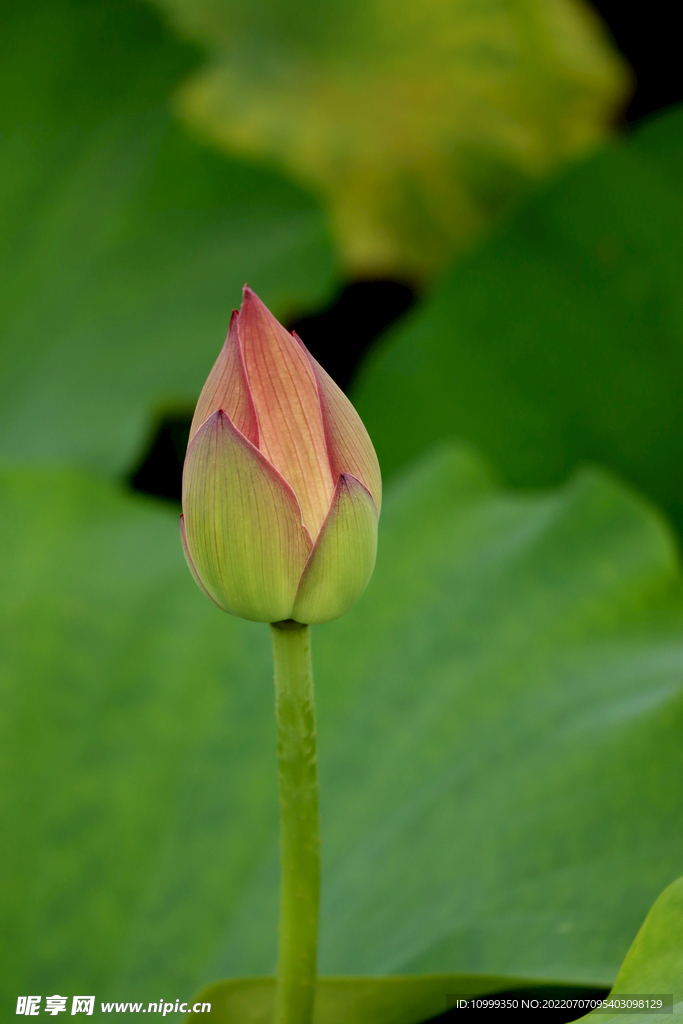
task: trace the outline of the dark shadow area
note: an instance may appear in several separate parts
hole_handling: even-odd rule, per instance
[[[415,293],[408,284],[387,280],[367,280],[353,283],[343,288],[329,307],[319,312],[293,320],[287,325],[289,330],[295,330],[311,353],[343,390],[347,389],[362,355],[379,334],[410,308],[415,300]]]
[[[403,283],[381,280],[355,282],[342,289],[331,306],[317,313],[297,319],[287,325],[290,330],[296,330],[314,356],[341,387],[346,388],[362,355],[378,335],[412,305],[415,293]],[[193,411],[166,414],[158,420],[139,463],[127,479],[133,490],[180,502],[181,497],[182,470]]]
[[[179,502],[181,498],[182,470],[192,417],[192,411],[185,413],[178,412],[161,417],[153,430],[147,446],[140,462],[128,478],[128,482],[134,490]]]
[[[668,0],[653,0],[647,6],[646,15],[643,8],[616,0],[597,0],[593,4],[609,27],[614,40],[634,70],[637,82],[636,89],[626,113],[626,120],[630,124],[662,108],[683,100],[683,77],[680,53],[680,33],[677,28],[677,6]]]
[[[483,1000],[511,1000],[510,1008],[491,1009],[487,1007],[469,1006],[459,1007],[455,1007],[436,1017],[431,1018],[422,1024],[453,1024],[463,1016],[483,1021],[496,1020],[501,1022],[519,1019],[557,1024],[578,1020],[589,1012],[590,1007],[561,1006],[563,1002],[604,999],[610,990],[602,988],[587,988],[572,986],[540,986],[534,988],[510,990],[479,997]],[[546,1003],[561,1005],[556,1008],[547,1008]]]

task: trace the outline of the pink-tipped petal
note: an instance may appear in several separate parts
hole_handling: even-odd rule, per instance
[[[298,590],[291,617],[299,622],[310,624],[324,623],[342,615],[353,606],[365,590],[372,574],[376,558],[378,514],[373,498],[364,485],[351,475],[342,475],[339,479],[330,510],[305,567]]]
[[[297,344],[251,289],[245,286],[243,302],[237,324],[248,385],[255,406],[259,435],[258,448],[291,486],[299,501],[304,524],[315,539],[328,512],[335,488],[329,462],[316,379],[308,359]]]
[[[201,426],[188,446],[183,477],[183,504],[185,533],[191,560],[204,587],[221,607],[235,615],[255,621],[270,622],[290,618],[299,581],[311,547],[310,537],[301,523],[301,512],[292,489],[261,453],[235,427],[223,411],[217,411]]]
[[[247,381],[240,349],[237,325],[239,314],[235,309],[232,314],[228,334],[225,342],[201,392],[195,411],[190,432],[190,440],[211,415],[220,409],[224,411],[238,430],[257,447],[259,441],[256,414]]]
[[[305,354],[315,376],[318,388],[329,460],[333,478],[337,479],[341,474],[347,473],[357,478],[368,489],[374,500],[378,513],[381,509],[382,489],[380,468],[374,448],[363,422],[350,401],[333,380],[308,351],[300,338],[293,332],[294,337]]]

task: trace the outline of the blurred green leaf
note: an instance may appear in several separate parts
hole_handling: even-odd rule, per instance
[[[681,1020],[683,1016],[683,877],[679,879],[666,888],[654,904],[633,943],[620,970],[610,995],[625,998],[629,996],[667,994],[673,996],[673,1013],[666,1020]],[[613,1021],[632,1022],[633,1013],[601,1013],[590,1018],[596,1022]],[[661,1013],[642,1013],[638,1013],[638,1020],[653,1024],[661,1020]]]
[[[452,254],[468,246],[509,203],[560,163],[583,154],[605,135],[624,101],[629,84],[625,65],[589,5],[580,0],[407,0],[329,0],[315,4],[285,0],[157,0],[182,29],[209,46],[213,60],[183,89],[179,104],[186,117],[234,151],[273,157],[326,197],[347,269],[355,275],[382,274],[421,278],[442,267]]]
[[[318,978],[314,1024],[418,1024],[455,1006],[458,999],[497,993],[514,993],[515,989],[528,990],[517,998],[534,998],[529,989],[535,990],[536,998],[544,993],[552,997],[551,987],[538,981],[479,975],[418,975],[400,977]],[[674,1010],[671,1019],[683,1019],[683,877],[665,889],[649,912],[624,960],[608,998],[631,999],[646,996],[673,995]],[[272,1020],[275,984],[274,978],[228,980],[210,985],[194,998],[211,1004],[210,1020],[267,1024]],[[599,1015],[589,1014],[581,1019],[629,1021],[633,1014],[601,1011]],[[655,1024],[661,1014],[641,1012],[637,1016]]]
[[[609,984],[654,897],[678,873],[683,855],[683,632],[680,570],[671,536],[656,513],[608,478],[588,472],[554,493],[529,496],[500,491],[469,449],[449,447],[435,451],[390,488],[382,518],[378,570],[355,610],[314,634],[321,762],[324,869],[321,972],[352,975],[474,973]],[[269,974],[275,957],[277,892],[275,732],[268,629],[224,615],[199,593],[183,562],[175,516],[164,505],[118,492],[111,484],[74,472],[15,468],[3,472],[0,505],[5,546],[0,615],[2,853],[1,952],[7,999],[21,992],[86,992],[120,1000],[184,998],[214,978]]]
[[[683,374],[683,196],[679,187],[683,171],[683,110],[673,110],[635,132],[630,141],[596,156],[541,192],[505,229],[450,274],[429,301],[372,352],[360,376],[354,399],[374,441],[384,472],[392,471],[440,436],[462,436],[476,444],[513,485],[547,486],[563,479],[578,463],[593,460],[612,467],[656,498],[683,527],[683,436],[679,382]]]
[[[420,975],[411,977],[318,977],[313,1024],[418,1024],[453,1007],[457,999],[509,990],[536,983],[502,977],[457,975]],[[233,979],[214,983],[192,998],[197,1001],[210,1003],[211,1009],[206,1018],[220,1024],[271,1024],[273,1019],[275,986],[274,978]]]
[[[4,1],[0,69],[0,300],[3,324],[0,346],[0,453],[5,457],[36,460],[80,461],[114,474],[131,467],[157,410],[192,406],[225,335],[231,307],[237,302],[246,278],[281,315],[320,301],[332,282],[332,259],[323,216],[311,197],[273,170],[217,153],[178,124],[167,110],[166,97],[198,61],[195,51],[174,40],[155,12],[135,0],[44,0],[26,6]]]

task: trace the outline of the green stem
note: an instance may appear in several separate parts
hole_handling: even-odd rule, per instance
[[[286,620],[271,626],[274,659],[278,742],[280,812],[280,850],[281,872],[279,940],[275,1024],[311,1024],[315,991],[320,875],[319,797],[316,744],[316,730],[310,636],[310,627]]]

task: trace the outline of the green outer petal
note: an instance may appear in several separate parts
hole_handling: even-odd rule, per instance
[[[378,514],[375,504],[368,490],[355,477],[344,473],[339,479],[328,515],[322,527],[302,576],[291,617],[302,623],[317,624],[326,622],[345,614],[362,595],[371,577],[376,560]]]
[[[188,546],[183,514],[180,515],[180,532],[182,547],[186,562],[191,574],[197,585],[207,597],[216,603],[215,600],[206,588],[199,575],[192,559]]]
[[[237,430],[224,412],[219,410],[200,428],[188,447],[183,477],[183,506],[186,537],[190,556],[203,585],[214,600],[230,614],[255,621],[270,622],[290,618],[298,584],[311,548],[310,537],[301,523],[301,511],[292,489],[258,450]]]

